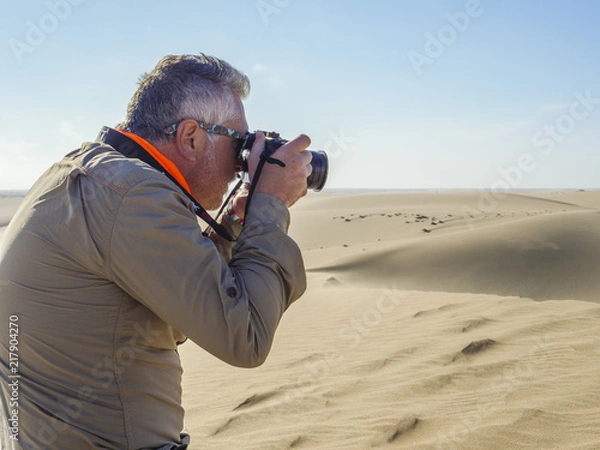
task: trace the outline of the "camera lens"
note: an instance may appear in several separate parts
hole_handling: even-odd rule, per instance
[[[312,157],[311,165],[313,170],[307,179],[308,190],[313,190],[317,192],[322,190],[326,182],[328,173],[329,166],[327,154],[323,151],[311,151]]]

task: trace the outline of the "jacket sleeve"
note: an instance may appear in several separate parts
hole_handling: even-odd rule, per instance
[[[287,234],[289,223],[289,212],[283,203],[269,194],[256,194],[244,227],[233,249],[229,264],[222,258],[213,242],[203,234],[186,198],[163,181],[151,179],[140,182],[125,194],[115,215],[107,253],[107,277],[163,320],[215,356],[232,365],[243,367],[254,367],[263,363],[271,347],[276,328],[283,313],[291,303],[300,297],[306,288],[306,277],[300,249]]]
[[[219,252],[225,261],[228,262],[232,259],[232,251],[234,243],[223,238],[210,227],[208,231],[208,236],[213,242]],[[224,213],[218,222],[229,232],[231,236],[237,239],[242,231],[242,225],[236,223]]]

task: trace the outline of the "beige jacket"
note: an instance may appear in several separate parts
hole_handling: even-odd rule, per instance
[[[307,285],[300,249],[288,235],[289,213],[284,204],[269,194],[256,194],[243,229],[226,218],[224,225],[240,237],[234,245],[204,237],[191,203],[166,176],[138,160],[128,159],[104,144],[88,143],[50,168],[33,186],[0,241],[0,319],[4,325],[18,317],[18,377],[9,371],[9,333],[0,335],[2,371],[1,448],[70,449],[147,449],[180,442],[184,414],[181,404],[181,367],[177,346],[187,338],[229,364],[245,367],[260,366],[269,352],[278,322],[288,306],[302,295]],[[6,424],[17,409],[19,447]],[[16,409],[14,405],[14,381],[18,380]]]

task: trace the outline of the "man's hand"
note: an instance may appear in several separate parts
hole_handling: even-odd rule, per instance
[[[298,200],[307,194],[307,178],[312,170],[311,162],[312,156],[310,152],[306,150],[311,142],[309,136],[301,135],[276,150],[272,156],[286,164],[285,168],[275,164],[265,163],[256,187],[255,192],[261,192],[270,194],[280,199],[287,207],[291,207]],[[252,180],[260,159],[260,155],[264,149],[265,137],[263,133],[257,132],[255,141],[250,153],[248,161],[250,179]]]
[[[244,184],[238,191],[232,201],[233,210],[239,218],[244,219],[246,204],[248,196],[249,190],[249,184]]]

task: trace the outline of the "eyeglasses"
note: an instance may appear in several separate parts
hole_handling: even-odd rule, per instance
[[[237,131],[221,125],[212,124],[207,122],[203,121],[196,120],[199,126],[208,133],[221,135],[231,137],[236,139],[245,140],[247,137],[247,133],[241,133]],[[162,130],[169,136],[175,134],[181,121],[171,125]]]

